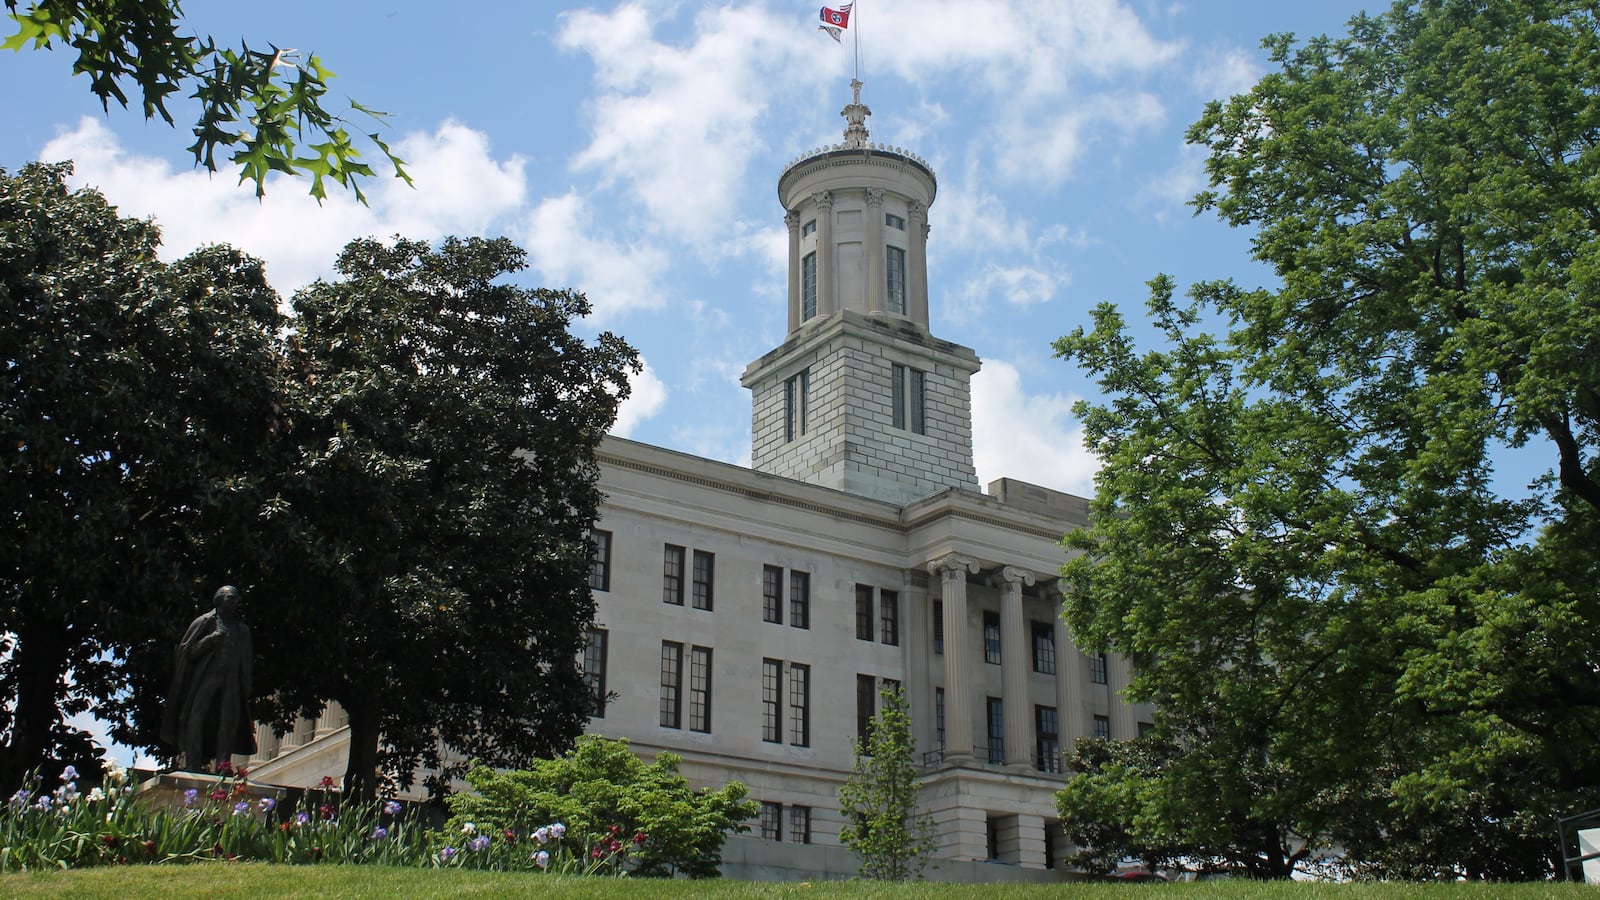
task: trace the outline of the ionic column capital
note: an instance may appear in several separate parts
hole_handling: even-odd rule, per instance
[[[1003,587],[1010,585],[1031,586],[1035,584],[1036,578],[1032,572],[1012,566],[1004,566],[991,579],[992,586]]]
[[[942,576],[947,582],[956,578],[965,579],[966,574],[977,574],[979,567],[978,562],[955,553],[949,553],[928,563],[927,568],[930,574]]]

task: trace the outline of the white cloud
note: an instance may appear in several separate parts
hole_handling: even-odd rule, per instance
[[[231,174],[175,169],[164,160],[130,154],[100,121],[85,116],[77,126],[47,143],[39,154],[43,160],[75,160],[74,184],[97,187],[125,216],[154,217],[163,234],[163,257],[177,258],[205,244],[226,242],[264,261],[272,284],[285,297],[317,277],[329,274],[339,249],[356,236],[399,234],[428,241],[449,234],[475,234],[523,203],[525,190],[520,157],[497,163],[489,154],[487,139],[479,132],[448,121],[431,134],[413,131],[395,143],[396,152],[407,160],[417,186],[413,189],[392,178],[366,185],[371,206],[362,206],[347,192],[333,186],[321,207],[306,192],[306,182],[274,176],[268,180],[266,196],[259,200]]]
[[[1168,168],[1142,181],[1138,196],[1141,204],[1155,207],[1155,216],[1158,222],[1166,224],[1174,218],[1191,216],[1193,211],[1187,205],[1195,195],[1208,185],[1204,166],[1207,154],[1203,148],[1185,143],[1177,149],[1175,162]]]
[[[1027,395],[1018,369],[1009,362],[989,358],[972,381],[972,397],[975,463],[980,485],[1005,476],[1082,496],[1091,496],[1099,461],[1083,447],[1083,427],[1072,419],[1071,408],[1075,398],[1058,394]]]
[[[1234,95],[1248,92],[1261,78],[1264,72],[1255,55],[1235,48],[1209,52],[1202,58],[1193,76],[1193,83],[1196,91],[1204,100],[1225,99]]]
[[[783,81],[775,76],[801,57],[793,18],[773,14],[758,6],[706,6],[695,18],[692,44],[682,48],[661,42],[655,33],[660,22],[640,3],[624,3],[607,14],[586,10],[564,14],[558,45],[586,53],[595,64],[598,93],[590,108],[592,141],[572,162],[575,172],[598,172],[603,187],[618,183],[636,195],[646,209],[642,227],[671,234],[684,243],[706,247],[706,233],[718,233],[746,189],[744,175],[751,159],[765,147],[757,120]]]
[[[610,433],[623,438],[629,437],[641,423],[657,414],[665,404],[668,394],[668,389],[646,362],[641,371],[630,379],[630,395],[620,404],[616,420]]]
[[[543,200],[529,213],[521,237],[533,265],[541,271],[547,284],[575,287],[585,293],[593,306],[593,319],[603,321],[631,309],[654,309],[662,306],[665,300],[656,282],[670,263],[666,252],[651,245],[624,245],[594,234],[595,224],[587,201],[573,191],[562,196]]]

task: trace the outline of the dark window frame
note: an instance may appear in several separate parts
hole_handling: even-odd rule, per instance
[[[715,553],[698,549],[693,551],[691,595],[693,608],[712,612],[714,605]]]
[[[770,565],[763,565],[763,621],[771,623],[783,624],[783,597],[784,571],[782,567]]]
[[[884,589],[879,591],[879,611],[880,637],[881,643],[891,646],[899,646],[900,636],[899,596],[898,592]]]
[[[684,646],[681,642],[663,641],[660,676],[661,687],[658,724],[665,728],[681,729],[682,721],[682,692],[683,652]]]
[[[856,584],[855,589],[855,633],[857,639],[870,642],[874,640],[873,613],[874,595],[874,589],[869,585]]]
[[[611,559],[613,535],[609,530],[593,529],[589,535],[595,546],[595,552],[591,558],[588,582],[591,590],[609,592],[610,586]]]
[[[995,665],[1002,665],[1003,649],[1000,617],[997,612],[985,611],[983,615],[983,639],[985,663]]]
[[[790,614],[789,618],[791,627],[809,630],[809,601],[810,589],[809,572],[790,570]]]
[[[782,743],[783,721],[783,661],[766,657],[762,664],[762,741],[769,743]]]
[[[682,606],[684,602],[684,571],[686,560],[686,548],[678,545],[666,544],[664,548],[663,563],[663,602],[670,605]]]
[[[690,651],[689,704],[689,730],[698,733],[712,733],[712,649],[707,647],[693,646]]]
[[[810,732],[811,668],[809,664],[789,663],[789,742],[791,746],[810,747]]]
[[[583,657],[584,680],[589,687],[592,701],[591,718],[604,718],[607,698],[606,676],[608,647],[608,630],[592,626],[587,629]]]
[[[1033,621],[1030,623],[1032,640],[1032,666],[1035,673],[1050,675],[1056,674],[1057,662],[1054,627],[1052,623]]]

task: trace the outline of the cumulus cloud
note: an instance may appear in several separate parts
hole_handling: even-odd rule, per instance
[[[614,436],[628,438],[641,423],[657,414],[664,406],[668,396],[667,387],[648,364],[644,362],[642,370],[630,379],[630,395],[620,404],[616,420],[610,432]]]
[[[1206,53],[1197,65],[1193,78],[1193,84],[1199,95],[1206,100],[1221,99],[1248,92],[1261,78],[1264,72],[1255,56],[1235,48]]]
[[[656,13],[641,3],[625,3],[608,12],[580,11],[564,14],[557,45],[587,54],[595,64],[598,93],[591,105],[591,142],[572,162],[575,172],[597,174],[604,186],[618,182],[638,197],[647,212],[642,227],[675,232],[683,242],[701,244],[705,233],[718,231],[745,190],[744,176],[750,160],[765,147],[757,120],[768,104],[780,80],[773,77],[802,56],[793,17],[776,15],[759,6],[705,7],[696,17],[690,46],[674,46],[658,39]]]
[[[265,261],[271,282],[285,297],[316,278],[330,273],[339,248],[357,236],[399,234],[428,241],[449,234],[476,234],[488,230],[492,223],[523,203],[525,190],[520,157],[497,162],[491,155],[483,134],[449,121],[431,133],[413,132],[396,141],[396,152],[407,160],[417,187],[389,178],[368,186],[370,206],[361,206],[349,193],[333,189],[320,207],[305,191],[305,183],[276,176],[268,179],[266,196],[259,200],[232,175],[191,169],[176,170],[165,160],[129,153],[100,120],[85,117],[73,128],[47,143],[38,155],[45,160],[73,159],[75,166],[74,185],[98,188],[126,216],[153,217],[162,229],[164,257],[177,258],[207,243],[229,243]]]
[[[521,232],[522,243],[529,251],[531,262],[545,277],[546,282],[583,290],[592,304],[594,321],[604,321],[632,309],[653,309],[662,306],[665,301],[657,282],[668,267],[669,258],[665,251],[648,243],[622,244],[599,233],[588,202],[575,192],[541,201],[529,214]]]
[[[1060,394],[1026,394],[1018,368],[1004,360],[988,359],[972,381],[973,433],[975,464],[980,485],[1005,476],[1082,496],[1090,496],[1099,461],[1083,447],[1083,428],[1071,416],[1071,407],[1076,398]]]

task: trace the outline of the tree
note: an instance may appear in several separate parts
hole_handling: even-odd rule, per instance
[[[1363,871],[1418,877],[1536,877],[1550,871],[1548,840],[1530,824],[1600,802],[1600,589],[1600,499],[1599,212],[1591,189],[1600,173],[1600,32],[1593,4],[1560,0],[1427,0],[1352,20],[1347,39],[1269,37],[1275,70],[1247,94],[1208,106],[1189,138],[1208,149],[1211,187],[1196,204],[1256,233],[1253,256],[1276,270],[1278,288],[1249,290],[1229,282],[1196,284],[1182,305],[1165,277],[1152,282],[1150,313],[1167,349],[1140,353],[1114,307],[1057,343],[1057,353],[1095,373],[1110,400],[1080,407],[1090,445],[1102,459],[1091,529],[1068,537],[1069,622],[1085,646],[1134,654],[1144,661],[1130,693],[1161,705],[1163,730],[1183,752],[1146,786],[1175,802],[1153,806],[1167,838],[1255,856],[1267,875],[1287,876],[1298,844],[1264,848],[1259,829],[1342,845]],[[1509,447],[1546,455],[1549,472],[1526,489],[1496,479],[1495,465]],[[1250,818],[1184,819],[1195,792]]]
[[[448,802],[453,817],[445,830],[455,834],[467,822],[493,835],[508,829],[521,834],[559,821],[584,852],[612,841],[628,842],[640,835],[633,874],[641,876],[706,878],[718,876],[725,835],[749,830],[743,823],[760,811],[743,784],[734,781],[717,790],[693,790],[678,770],[680,757],[663,751],[648,765],[631,750],[628,742],[585,734],[570,751],[554,759],[536,759],[522,768],[502,772],[480,765],[465,775],[474,792],[451,795]]]
[[[78,52],[73,74],[89,74],[91,90],[108,110],[112,98],[126,109],[130,101],[124,84],[131,79],[140,95],[145,117],[174,122],[167,105],[168,96],[191,84],[200,107],[191,148],[197,164],[217,172],[217,153],[232,151],[229,160],[241,166],[240,182],[253,181],[260,197],[269,171],[311,176],[311,194],[321,200],[326,196],[325,178],[349,189],[365,203],[359,180],[375,173],[361,158],[351,114],[380,125],[386,115],[351,101],[348,112],[329,111],[322,103],[331,74],[314,54],[299,61],[297,51],[269,46],[270,50],[218,48],[213,39],[181,34],[181,9],[178,0],[36,0],[19,13],[17,0],[5,0],[8,14],[19,29],[0,45],[8,49],[52,49],[58,41]],[[410,183],[402,162],[375,131],[364,135],[392,165],[396,176]]]
[[[296,295],[290,343],[296,382],[294,453],[281,484],[282,512],[298,537],[276,582],[284,604],[274,622],[253,623],[261,637],[293,633],[299,653],[262,661],[266,681],[283,686],[267,702],[268,716],[281,725],[330,697],[349,715],[350,754],[344,781],[348,792],[371,798],[379,768],[408,784],[419,766],[431,770],[430,784],[441,791],[468,758],[506,766],[567,749],[592,709],[577,659],[595,608],[586,579],[593,548],[588,535],[599,503],[595,449],[611,424],[637,362],[635,351],[607,332],[590,345],[568,330],[590,307],[579,293],[519,288],[499,280],[522,266],[523,252],[504,239],[449,239],[435,249],[416,241],[354,240],[339,255],[336,281],[318,281]]]
[[[169,266],[155,259],[160,235],[151,222],[119,217],[97,192],[65,188],[71,164],[29,164],[14,176],[0,170],[0,451],[0,509],[9,535],[0,545],[0,625],[5,651],[0,657],[0,781],[10,786],[51,758],[90,771],[100,752],[65,719],[94,707],[117,722],[113,735],[140,745],[139,724],[160,719],[138,703],[167,689],[130,696],[129,685],[161,680],[151,672],[170,673],[172,647],[187,621],[221,581],[242,575],[230,536],[248,532],[258,510],[270,435],[280,422],[282,364],[276,334],[283,321],[258,263],[221,246],[203,249]]]
[[[916,811],[921,780],[913,761],[914,744],[910,718],[902,689],[897,685],[885,685],[880,691],[880,707],[865,741],[854,741],[855,757],[852,773],[840,790],[839,797],[844,824],[840,827],[840,841],[859,856],[861,876],[872,879],[902,881],[919,877],[934,846],[934,828],[930,815]]]

